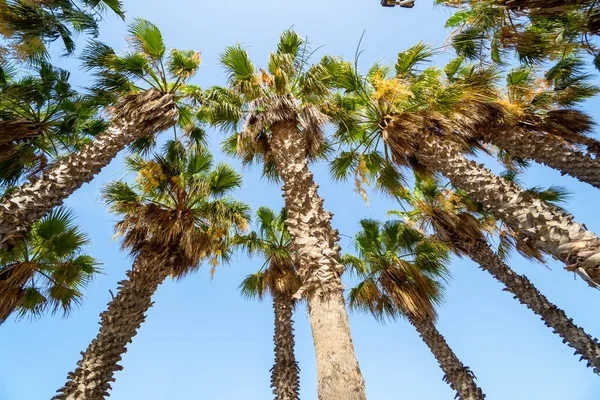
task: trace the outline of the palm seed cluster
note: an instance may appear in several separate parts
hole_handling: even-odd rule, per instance
[[[108,208],[119,218],[114,230],[134,262],[100,319],[100,329],[53,398],[63,400],[96,400],[108,397],[123,354],[144,321],[156,289],[168,278],[182,278],[208,263],[212,272],[239,250],[263,260],[262,267],[239,285],[243,297],[272,299],[275,335],[271,387],[276,400],[299,400],[299,366],[294,353],[293,310],[306,304],[316,355],[319,400],[366,400],[365,386],[352,341],[346,308],[367,312],[381,321],[403,317],[414,327],[443,370],[445,380],[462,400],[485,399],[472,371],[461,361],[435,325],[453,255],[470,258],[539,318],[595,373],[600,375],[600,343],[506,263],[511,251],[541,262],[549,255],[591,287],[600,289],[600,238],[560,206],[568,194],[560,187],[524,187],[518,178],[532,161],[600,189],[600,142],[591,137],[595,121],[578,107],[599,92],[592,69],[600,69],[600,4],[591,0],[435,0],[455,11],[448,20],[453,57],[443,68],[432,65],[438,50],[421,42],[398,53],[395,65],[377,64],[361,72],[356,61],[328,55],[314,61],[306,40],[292,29],[284,31],[262,67],[255,65],[241,45],[228,46],[219,57],[226,74],[226,85],[201,87],[189,83],[202,62],[198,50],[168,50],[158,26],[139,18],[129,25],[128,50],[121,54],[96,39],[100,19],[109,12],[124,18],[123,5],[119,0],[7,1],[0,2],[0,226],[0,324],[10,317],[40,316],[49,313],[67,314],[82,301],[86,287],[102,264],[85,253],[90,241],[62,202],[92,179],[124,149],[131,151],[125,163],[131,178],[109,182],[101,193]],[[387,221],[362,219],[355,240],[356,253],[341,254],[340,238],[311,172],[312,161],[328,161],[333,181],[354,179],[357,193],[368,201],[365,187],[372,187],[398,202]],[[207,126],[226,132],[223,151],[247,164],[259,164],[266,179],[281,186],[285,206],[278,212],[263,206],[255,211],[235,197],[244,177],[227,163],[216,163],[206,146]],[[76,33],[92,35],[78,56],[95,81],[83,92],[69,84],[69,72],[54,65],[47,46],[57,41],[67,54],[74,54]],[[480,153],[496,157],[507,170],[497,175],[473,158]],[[382,6],[411,8],[416,2],[383,2]],[[345,290],[342,274],[353,274],[356,284]],[[173,131],[173,137],[156,144],[165,131]]]

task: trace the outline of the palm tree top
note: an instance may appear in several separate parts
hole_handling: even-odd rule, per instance
[[[246,235],[236,235],[232,242],[234,246],[246,251],[250,255],[258,255],[265,259],[262,267],[255,273],[247,276],[240,286],[241,292],[245,297],[262,299],[267,294],[293,296],[301,286],[300,279],[296,272],[290,248],[292,241],[285,225],[287,213],[284,207],[278,215],[269,207],[260,207],[256,213],[256,221],[258,229]]]
[[[121,0],[83,0],[43,1],[11,0],[3,1],[0,7],[0,35],[4,36],[5,42],[0,48],[10,50],[10,55],[16,59],[40,61],[48,57],[47,45],[59,39],[63,42],[65,54],[72,54],[75,49],[74,33],[86,33],[96,36],[98,32],[98,23],[109,9],[123,19],[124,13]]]
[[[155,24],[143,19],[136,19],[129,26],[129,35],[128,42],[131,49],[122,56],[117,55],[113,49],[105,44],[96,40],[91,40],[81,55],[84,67],[89,70],[94,70],[97,81],[91,90],[100,97],[111,97],[111,95],[136,92],[145,89],[153,89],[163,93],[184,96],[197,93],[199,88],[186,82],[196,74],[201,63],[200,52],[192,50],[184,50],[172,49],[168,51],[161,32]]]
[[[400,316],[410,316],[436,319],[435,305],[442,302],[443,283],[449,276],[446,266],[449,261],[449,253],[446,247],[438,242],[431,240],[418,231],[399,221],[388,221],[383,223],[375,220],[365,219],[360,221],[361,229],[355,238],[358,256],[345,254],[340,261],[355,274],[360,283],[349,291],[349,303],[352,308],[370,312],[378,319],[383,320]]]
[[[309,157],[322,157],[328,150],[323,129],[330,119],[327,115],[327,105],[332,95],[336,62],[331,56],[324,56],[317,64],[311,64],[310,59],[313,53],[310,49],[308,42],[294,31],[290,29],[282,33],[276,50],[270,53],[266,68],[259,68],[251,61],[247,52],[239,45],[228,46],[221,55],[221,62],[227,76],[228,87],[214,87],[207,90],[203,98],[204,103],[200,113],[204,119],[226,131],[236,132],[227,139],[224,145],[225,152],[240,156],[244,163],[263,162],[266,176],[273,176],[273,163],[269,155],[269,140],[272,127],[277,124],[294,123],[299,127],[307,139],[307,153]]]
[[[104,197],[111,210],[123,218],[116,224],[116,233],[123,236],[123,247],[136,254],[148,245],[171,250],[169,254],[176,254],[172,275],[178,277],[185,275],[207,258],[214,268],[222,260],[228,260],[230,253],[228,236],[245,230],[250,219],[248,205],[231,198],[232,193],[241,186],[242,177],[227,164],[222,163],[215,166],[212,155],[200,145],[192,144],[188,149],[181,141],[169,141],[162,152],[147,161],[138,156],[132,156],[127,161],[129,168],[138,175],[133,185],[123,181],[112,182],[104,189]]]
[[[99,262],[84,252],[84,248],[90,244],[90,238],[75,225],[73,213],[65,208],[59,207],[43,218],[33,224],[30,232],[10,251],[5,249],[0,251],[0,324],[13,312],[17,312],[20,317],[29,316],[38,317],[49,310],[52,314],[60,312],[66,315],[83,300],[83,291],[95,274],[99,272]]]
[[[593,120],[575,106],[599,92],[578,58],[568,57],[550,69],[542,76],[527,68],[521,67],[505,72],[505,84],[501,84],[502,71],[495,65],[471,65],[461,56],[449,62],[443,69],[425,66],[437,52],[429,46],[420,43],[400,53],[393,67],[376,63],[366,74],[360,74],[353,64],[345,62],[336,67],[336,83],[345,93],[338,102],[334,119],[340,122],[335,138],[340,145],[338,156],[331,162],[331,174],[336,179],[345,179],[352,174],[365,176],[372,175],[383,165],[386,169],[386,176],[398,178],[388,183],[396,183],[395,192],[401,188],[396,184],[403,177],[391,166],[410,167],[419,174],[431,173],[416,161],[415,152],[426,132],[442,136],[456,144],[463,152],[488,151],[477,142],[483,129],[511,129],[536,134],[548,134],[570,142],[592,132]],[[512,169],[526,164],[523,160],[509,159],[507,152],[502,151],[498,153]]]

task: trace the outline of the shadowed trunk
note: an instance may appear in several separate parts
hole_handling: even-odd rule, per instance
[[[519,275],[510,269],[485,241],[479,240],[472,247],[460,246],[465,248],[465,253],[484,270],[488,272],[504,285],[506,290],[513,294],[514,298],[540,316],[544,323],[563,339],[564,343],[576,350],[575,354],[581,355],[581,359],[587,361],[587,366],[593,368],[595,373],[600,373],[600,343],[575,324],[567,316],[564,311],[552,304],[525,276]]]
[[[108,130],[78,152],[58,161],[36,181],[22,185],[5,198],[0,207],[0,248],[9,246],[8,242],[27,231],[32,222],[43,217],[55,207],[61,205],[65,199],[85,183],[88,182],[122,150],[138,138],[158,133],[174,125],[177,113],[173,96],[152,90],[139,95],[127,96],[115,109],[115,115]]]
[[[274,295],[273,303],[275,323],[274,346],[275,344],[275,362],[271,372],[271,387],[275,396],[275,400],[299,400],[299,368],[294,354],[295,342],[293,324],[293,311],[294,299],[285,295]]]
[[[464,366],[442,336],[431,319],[427,318],[418,318],[408,315],[408,319],[416,329],[435,357],[438,363],[445,374],[444,379],[457,393],[457,397],[462,400],[483,400],[485,396],[482,391],[475,382],[474,374],[470,371],[468,367]]]
[[[526,159],[533,160],[539,163],[560,171],[563,175],[567,174],[581,181],[600,189],[600,158],[594,158],[587,154],[568,148],[565,144],[547,135],[510,130],[498,132],[492,132],[488,130],[483,130],[482,140],[495,145],[505,150],[509,150],[515,155],[521,158]]]
[[[108,309],[101,314],[100,331],[96,337],[84,352],[76,370],[68,374],[68,380],[53,398],[53,400],[100,400],[110,396],[108,392],[111,388],[110,382],[114,382],[114,373],[124,368],[118,364],[126,350],[127,343],[131,343],[139,328],[145,319],[145,313],[153,304],[151,298],[161,283],[166,279],[170,270],[160,254],[146,247],[135,260],[132,270],[127,272],[127,279],[119,282],[118,293],[108,305]]]
[[[420,148],[416,153],[421,163],[445,176],[455,187],[465,190],[470,197],[481,204],[497,218],[502,220],[518,234],[522,240],[548,253],[565,264],[568,271],[576,272],[591,286],[600,288],[600,241],[596,235],[574,220],[572,215],[547,205],[538,198],[523,190],[513,183],[498,177],[482,165],[467,159],[459,152],[455,145],[432,134],[427,134],[420,142]]]
[[[25,119],[20,120],[0,121],[0,163],[9,160],[15,154],[17,145],[22,142],[27,141],[32,141],[43,133],[46,128],[45,124],[29,121]]]
[[[21,305],[26,293],[24,287],[34,274],[39,264],[27,262],[22,262],[8,265],[0,269],[0,299],[3,299],[0,302],[0,325],[4,323],[17,309]]]
[[[303,285],[297,296],[306,295],[311,326],[316,353],[318,381],[318,395],[320,400],[365,400],[366,396],[364,383],[357,361],[352,341],[343,295],[343,289],[340,276],[344,268],[338,263],[340,247],[337,243],[339,239],[336,231],[331,228],[330,222],[332,215],[323,209],[323,201],[316,192],[318,188],[309,169],[306,151],[307,140],[304,134],[298,129],[296,120],[273,125],[270,145],[275,163],[284,183],[282,189],[288,216],[286,223],[292,239],[292,244]]]

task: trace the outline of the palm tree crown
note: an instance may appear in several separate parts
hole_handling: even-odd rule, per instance
[[[82,251],[90,243],[89,239],[74,223],[73,213],[63,208],[58,208],[33,225],[32,229],[19,244],[10,250],[1,250],[0,255],[0,323],[4,322],[13,312],[21,316],[40,316],[49,311],[53,313],[61,312],[67,315],[72,308],[80,303],[83,297],[83,290],[99,270],[97,261]]]
[[[244,163],[264,162],[265,174],[269,177],[275,177],[275,167],[270,150],[270,127],[279,122],[296,121],[307,139],[306,152],[309,157],[317,157],[328,151],[324,139],[323,127],[329,120],[322,105],[331,95],[330,90],[334,75],[331,69],[336,65],[330,56],[324,56],[318,64],[309,65],[310,52],[307,41],[292,30],[288,30],[281,35],[277,51],[270,53],[267,69],[257,68],[249,58],[248,53],[238,45],[227,47],[221,56],[221,63],[225,69],[228,79],[229,87],[215,87],[205,91],[205,105],[200,113],[215,125],[227,130],[237,131],[242,128],[242,133],[230,136],[225,143],[225,151],[241,157]]]
[[[128,100],[135,100],[136,94],[145,93],[149,97],[139,102],[135,107],[142,107],[150,101],[162,98],[164,106],[175,100],[178,126],[182,131],[196,139],[204,137],[204,131],[200,129],[192,109],[193,104],[201,98],[202,89],[188,82],[196,74],[201,62],[200,52],[192,50],[183,50],[173,49],[168,51],[161,32],[155,24],[143,19],[136,19],[129,27],[129,39],[130,51],[122,55],[117,55],[113,49],[104,43],[92,40],[82,53],[83,66],[88,70],[93,70],[97,80],[91,88],[92,93],[98,102],[108,105],[122,104]],[[150,135],[137,140],[133,145],[133,149],[150,152],[155,143],[155,135]],[[115,107],[113,111],[120,112],[119,107]]]
[[[264,263],[260,270],[246,277],[240,286],[243,295],[250,298],[255,297],[262,299],[267,294],[287,296],[291,298],[302,285],[296,272],[290,248],[291,239],[285,223],[287,213],[284,208],[277,216],[269,207],[260,207],[256,213],[258,225],[258,230],[243,236],[238,236],[233,239],[234,244],[246,250],[250,255],[258,254],[264,258]]]
[[[598,43],[594,40],[600,33],[600,11],[595,1],[591,0],[568,1],[564,0],[515,0],[507,1],[485,0],[436,0],[436,2],[459,10],[447,20],[446,27],[454,29],[452,35],[452,44],[459,54],[473,59],[490,58],[496,62],[504,62],[511,51],[515,51],[521,62],[530,64],[541,63],[547,60],[560,59],[567,55],[590,54],[596,67],[600,70],[600,59]]]
[[[174,255],[172,275],[179,277],[188,273],[207,257],[215,268],[219,259],[226,259],[230,253],[228,235],[232,231],[246,230],[249,219],[249,206],[231,198],[230,194],[241,185],[241,176],[226,164],[213,165],[212,155],[198,144],[193,144],[188,151],[180,141],[170,141],[165,148],[164,154],[157,154],[148,162],[137,156],[129,158],[128,163],[131,169],[139,174],[134,186],[122,181],[113,182],[105,188],[104,196],[112,211],[122,216],[116,227],[117,233],[123,236],[123,247],[136,254],[148,245],[167,250],[170,255]]]
[[[405,315],[409,315],[419,318],[436,318],[435,306],[441,302],[442,296],[443,282],[448,276],[446,265],[450,259],[447,248],[441,244],[431,240],[416,230],[411,228],[399,221],[388,221],[384,223],[378,221],[365,219],[360,222],[361,230],[356,236],[358,256],[344,255],[341,262],[359,277],[360,283],[349,291],[350,307],[371,312],[377,319],[394,318]]]
[[[66,54],[71,54],[75,49],[74,33],[83,32],[94,35],[98,35],[98,22],[105,11],[110,10],[123,19],[124,15],[121,0],[75,0],[47,1],[5,0],[0,3],[0,34],[5,38],[5,44],[1,45],[2,50],[8,50],[12,58],[27,60],[32,58],[37,60],[47,57],[47,45],[59,39],[62,40]]]

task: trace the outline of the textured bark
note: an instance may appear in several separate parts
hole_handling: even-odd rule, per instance
[[[340,276],[344,268],[338,263],[340,248],[337,242],[339,238],[337,232],[332,229],[330,223],[332,215],[323,208],[323,201],[316,192],[318,188],[308,167],[308,161],[306,152],[307,140],[304,134],[298,129],[296,121],[273,124],[270,146],[277,169],[284,182],[282,190],[288,215],[286,222],[292,239],[292,246],[303,285],[296,297],[304,294],[307,298],[311,327],[316,351],[319,400],[366,400],[364,382],[356,358],[343,296],[343,289]]]
[[[145,313],[153,304],[151,298],[159,286],[168,276],[170,269],[161,254],[146,248],[137,258],[132,269],[127,272],[127,279],[119,282],[118,293],[108,305],[108,309],[101,314],[100,331],[96,337],[84,352],[76,370],[68,374],[68,381],[58,392],[52,400],[100,400],[110,396],[108,392],[111,388],[110,382],[114,382],[114,373],[123,369],[118,363],[126,351],[127,344],[131,343],[139,328],[145,319]]]
[[[428,318],[416,318],[409,315],[410,322],[416,329],[435,357],[444,373],[445,373],[444,380],[448,382],[452,389],[457,392],[457,397],[462,400],[483,400],[485,396],[482,391],[475,382],[474,374],[470,371],[468,367],[464,366],[447,343],[435,326],[432,320]]]
[[[538,198],[523,190],[513,183],[498,177],[482,165],[465,158],[451,142],[444,140],[433,134],[428,134],[420,143],[420,148],[417,154],[420,161],[432,170],[440,173],[450,180],[455,187],[465,190],[471,198],[480,203],[497,218],[502,220],[516,232],[522,240],[548,253],[565,264],[568,271],[576,272],[593,287],[600,288],[600,241],[596,235],[585,228],[582,224],[575,222],[572,215],[547,205]]]
[[[8,241],[21,235],[28,230],[32,222],[42,217],[55,207],[61,205],[65,199],[85,183],[90,181],[104,167],[124,148],[138,138],[158,133],[174,125],[177,113],[173,96],[152,90],[143,94],[127,96],[115,110],[113,119],[109,129],[80,151],[56,162],[53,167],[46,171],[41,178],[33,182],[22,185],[11,193],[0,206],[0,247],[5,247],[9,245]]]
[[[275,396],[275,400],[299,400],[299,369],[294,350],[295,346],[295,342],[293,324],[293,310],[294,300],[292,297],[284,295],[275,295],[273,301],[275,324],[274,344],[275,362],[271,372],[271,387]]]
[[[486,130],[481,137],[482,140],[495,145],[505,150],[509,150],[517,156],[526,159],[530,159],[547,166],[560,171],[563,175],[567,174],[583,182],[585,182],[597,188],[600,188],[600,158],[594,158],[589,155],[572,149],[548,135],[515,131],[510,130],[498,132],[494,130]]]
[[[544,323],[563,339],[563,342],[574,349],[576,355],[581,355],[581,360],[586,360],[588,367],[592,367],[595,373],[600,373],[600,343],[575,324],[572,319],[568,318],[564,311],[553,304],[524,276],[516,274],[488,245],[485,241],[479,240],[472,246],[464,246],[464,252],[484,270],[488,272],[505,286],[505,290],[513,294],[514,298],[540,316]]]

